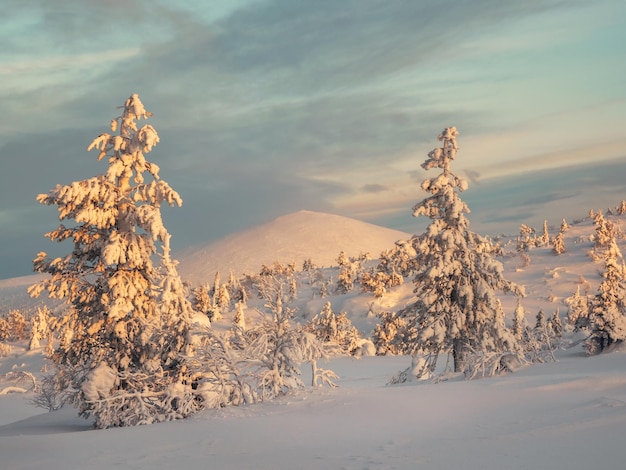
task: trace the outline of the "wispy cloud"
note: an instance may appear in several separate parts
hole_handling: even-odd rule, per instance
[[[56,185],[102,172],[102,164],[84,150],[89,141],[101,132],[128,94],[138,92],[153,115],[151,122],[162,138],[152,157],[162,166],[162,175],[184,196],[184,208],[166,213],[174,222],[175,244],[207,240],[287,212],[303,209],[326,210],[374,221],[401,223],[421,194],[418,183],[425,173],[418,167],[444,127],[455,124],[461,131],[457,171],[471,179],[475,188],[487,188],[494,177],[619,156],[624,109],[624,52],[610,44],[623,44],[625,28],[615,11],[626,12],[620,1],[604,0],[595,3],[530,0],[522,2],[442,0],[438,2],[371,0],[216,0],[212,2],[148,0],[7,0],[1,4],[0,113],[10,118],[0,122],[0,151],[3,159],[0,186],[0,210],[10,210],[16,194],[23,209],[34,203],[34,196]]]

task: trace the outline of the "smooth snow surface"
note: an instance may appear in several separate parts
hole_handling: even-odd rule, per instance
[[[0,452],[3,468],[12,469],[157,469],[186,468],[258,469],[416,469],[535,469],[623,468],[625,455],[623,431],[626,427],[626,356],[621,352],[586,359],[577,353],[563,355],[559,362],[529,367],[513,375],[484,380],[418,384],[390,387],[384,385],[389,372],[405,366],[406,357],[368,357],[360,359],[335,359],[330,364],[342,377],[341,388],[317,390],[271,403],[202,413],[186,420],[141,427],[93,431],[69,409],[35,415],[20,402],[21,397],[11,396],[0,400],[0,416],[19,405],[26,418],[0,426]]]

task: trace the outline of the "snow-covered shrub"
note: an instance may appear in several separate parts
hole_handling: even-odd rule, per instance
[[[333,380],[338,377],[331,371],[317,367],[317,361],[328,357],[329,347],[321,342],[311,333],[290,321],[293,311],[277,302],[279,308],[253,327],[246,329],[235,327],[230,331],[222,333],[207,329],[200,333],[201,342],[194,355],[185,359],[185,364],[191,372],[194,395],[204,408],[217,408],[227,406],[250,404],[288,394],[305,386],[301,379],[301,364],[310,363],[312,370],[312,386],[322,385],[335,386]]]
[[[359,347],[361,338],[357,329],[352,323],[345,312],[338,314],[333,311],[330,302],[326,302],[321,312],[314,316],[306,326],[306,329],[311,332],[323,343],[328,343],[331,345],[336,345],[340,352],[355,355]]]
[[[193,288],[191,291],[191,301],[193,306],[195,310],[206,315],[212,321],[211,315],[212,311],[212,299],[209,292],[210,288],[206,283],[205,285]]]
[[[242,330],[246,330],[246,322],[244,308],[243,309],[244,304],[241,300],[236,303],[235,313],[233,317],[233,324],[238,328]]]
[[[66,403],[71,403],[71,398],[60,392],[57,382],[57,378],[53,375],[47,374],[39,379],[39,383],[35,395],[31,400],[31,403],[36,406],[51,411],[55,411],[61,408]]]
[[[219,272],[217,272],[215,277],[214,284],[210,292],[212,295],[212,311],[210,318],[216,321],[221,318],[222,314],[230,310],[231,304],[231,298],[229,289],[227,285],[222,283]]]
[[[7,383],[12,384],[0,390],[0,396],[12,393],[25,393],[31,391],[37,391],[39,387],[39,383],[36,377],[30,372],[23,370],[12,370],[0,376],[0,383]]]
[[[550,238],[548,229],[547,220],[544,220],[542,232],[542,236],[537,239],[537,246],[541,246],[544,247],[549,246],[550,242]]]
[[[589,254],[594,261],[604,261],[605,253],[616,238],[618,237],[619,231],[613,223],[605,218],[601,211],[599,211],[593,215],[595,230],[593,238],[594,246]]]
[[[59,322],[60,344],[53,357],[57,370],[54,383],[57,391],[78,406],[81,416],[94,418],[96,427],[122,426],[146,423],[184,417],[193,406],[188,405],[186,392],[182,392],[188,379],[181,367],[181,356],[187,352],[189,327],[191,323],[191,308],[176,270],[176,262],[170,258],[170,236],[163,224],[160,209],[161,204],[182,205],[182,199],[167,183],[159,178],[159,167],[144,158],[160,140],[152,125],[137,126],[137,121],[151,116],[135,93],[124,102],[122,114],[111,121],[111,134],[103,133],[89,145],[88,150],[99,149],[98,161],[107,157],[108,167],[104,174],[66,185],[58,185],[47,194],[40,194],[37,199],[42,204],[57,206],[60,220],[74,220],[73,226],[62,225],[45,235],[52,241],[71,241],[71,251],[67,256],[51,259],[42,251],[33,262],[35,270],[50,276],[28,289],[35,297],[47,290],[49,297],[66,300],[71,307]]]
[[[566,324],[571,327],[575,331],[588,329],[589,324],[589,305],[587,295],[581,295],[580,290],[580,286],[577,286],[576,292],[565,300],[569,308],[566,317]]]
[[[419,237],[414,236],[406,241],[403,240],[397,241],[392,249],[383,251],[379,258],[379,263],[377,269],[390,275],[394,274],[398,274],[403,277],[409,276],[415,273],[417,269],[417,255],[415,245],[419,240]]]
[[[365,264],[370,258],[369,253],[362,253],[357,257],[348,257],[343,250],[341,251],[336,261],[337,261],[339,268],[339,272],[337,278],[336,292],[343,294],[350,292],[354,288],[354,284],[361,275]]]
[[[7,321],[4,318],[0,317],[0,341],[4,341],[8,340],[10,336],[9,325]]]
[[[362,273],[358,280],[361,285],[364,292],[372,292],[376,298],[380,298],[393,287],[400,285],[404,282],[404,277],[414,274],[417,269],[417,261],[416,252],[413,244],[417,237],[414,237],[407,241],[402,240],[396,242],[394,248],[384,251],[380,254],[378,266]]]
[[[381,321],[375,327],[372,333],[372,341],[376,348],[376,355],[399,355],[409,353],[409,340],[406,338],[408,323],[406,319],[396,314],[396,312],[385,311],[377,314]]]
[[[557,255],[559,255],[565,252],[566,250],[563,237],[563,232],[559,232],[555,238],[554,236],[553,243],[553,253]]]
[[[13,341],[28,339],[30,335],[30,326],[28,321],[22,312],[16,309],[11,309],[7,315],[6,320],[8,331],[8,340]]]
[[[405,337],[407,348],[413,356],[424,355],[429,356],[429,368],[432,373],[439,353],[451,354],[455,372],[463,372],[470,356],[475,354],[504,353],[516,354],[518,349],[515,339],[505,325],[500,303],[496,296],[496,291],[521,295],[522,291],[518,286],[504,278],[502,264],[492,256],[493,246],[489,240],[469,230],[469,222],[465,215],[470,210],[457,193],[467,189],[467,182],[451,172],[450,166],[457,154],[457,128],[451,127],[444,130],[438,138],[444,145],[431,151],[422,166],[426,170],[437,168],[443,170],[440,174],[423,182],[421,187],[431,195],[413,207],[414,216],[427,216],[432,220],[425,233],[416,239],[415,248],[418,268],[414,280],[416,301],[399,311],[397,315],[407,322]]]
[[[519,301],[518,302],[512,327],[511,329],[514,336],[520,349],[520,357],[521,363],[541,363],[555,361],[554,353],[561,345],[562,331],[563,331],[558,309],[554,313],[548,320],[541,309],[536,316],[535,326],[531,327],[526,320],[524,310]]]
[[[247,300],[247,294],[244,288],[239,279],[236,279],[232,271],[231,271],[229,275],[229,279],[225,285],[227,290],[229,307],[231,304],[236,305],[240,302],[243,304],[245,304]]]
[[[525,315],[524,309],[521,303],[521,299],[518,297],[516,308],[514,312],[514,317],[513,322],[511,328],[512,333],[519,341],[523,336],[524,332],[528,325]]]
[[[96,368],[90,370],[84,379],[79,393],[81,402],[81,415],[93,415],[95,419],[95,428],[101,428],[142,425],[184,418],[201,409],[201,403],[199,403],[190,383],[186,383],[178,376],[173,376],[168,373],[130,372],[116,370],[101,362]]]
[[[49,325],[51,313],[49,309],[45,306],[38,308],[36,313],[32,319],[29,347],[29,351],[40,347],[40,341],[43,339],[48,339],[50,336],[50,327]]]
[[[517,240],[517,252],[524,252],[537,246],[537,238],[535,229],[524,224],[520,225],[520,231]]]
[[[358,280],[363,292],[372,292],[376,298],[380,298],[391,288],[403,284],[403,277],[397,273],[388,273],[372,269],[363,273],[362,273]]]
[[[563,325],[558,307],[553,313],[553,315],[548,319],[547,326],[548,331],[552,342],[558,341],[562,338],[563,334]]]
[[[313,380],[313,385],[324,384],[333,386],[333,374],[317,367],[317,360],[327,358],[327,352],[328,347],[318,340],[315,335],[299,327],[292,327],[289,320],[290,313],[279,314],[274,320],[266,320],[253,329],[248,331],[249,337],[253,338],[249,345],[250,350],[254,352],[253,356],[259,359],[263,367],[257,373],[260,380],[258,384],[260,395],[265,399],[287,394],[291,391],[304,387],[301,377],[300,364],[309,362],[312,366],[314,375]]]
[[[589,335],[585,341],[585,351],[590,355],[599,353],[626,339],[626,267],[620,250],[616,241],[617,232],[612,224],[604,219],[603,215],[600,212],[593,214],[596,227],[595,246],[591,253],[593,258],[597,261],[602,260],[604,265],[603,278],[595,295],[590,297],[580,295],[580,286],[574,295],[567,299],[569,310],[566,318],[568,326],[572,327],[576,331],[585,331]]]
[[[271,267],[264,265],[258,274],[250,279],[252,286],[257,292],[258,297],[274,303],[278,298],[282,302],[289,302],[293,300],[297,297],[297,287],[295,265],[292,263],[285,265],[275,261]],[[276,307],[270,306],[270,311]]]
[[[255,375],[256,363],[248,356],[240,336],[234,346],[231,333],[220,333],[208,329],[203,332],[201,345],[193,356],[186,358],[185,364],[192,372],[191,376],[195,395],[201,400],[203,408],[217,408],[234,405],[252,404],[260,400],[258,395]],[[239,334],[244,336],[245,332],[241,330]]]
[[[311,332],[292,322],[295,309],[289,306],[293,296],[293,282],[295,270],[293,265],[284,266],[276,262],[272,268],[264,267],[259,275],[252,278],[253,286],[264,301],[263,319],[255,325],[246,328],[236,325],[226,338],[220,338],[217,353],[227,372],[217,376],[216,372],[211,372],[213,378],[204,378],[203,371],[209,367],[214,371],[216,367],[211,364],[213,352],[201,350],[196,353],[197,358],[203,356],[209,361],[197,366],[201,372],[195,379],[200,383],[203,393],[213,397],[212,404],[226,399],[225,404],[237,404],[230,390],[235,390],[235,396],[247,389],[245,400],[266,400],[288,393],[305,386],[300,378],[302,363],[309,363],[313,371],[313,383],[331,385],[334,376],[332,372],[317,367],[317,361],[328,357],[332,346],[322,342]],[[215,387],[222,381],[228,385]]]

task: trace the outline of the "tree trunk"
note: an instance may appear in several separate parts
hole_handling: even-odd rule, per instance
[[[452,352],[454,364],[454,372],[462,372],[465,359],[465,353],[461,339],[455,339],[453,342]]]

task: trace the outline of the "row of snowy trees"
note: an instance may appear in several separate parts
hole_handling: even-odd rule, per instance
[[[602,263],[603,267],[601,272],[602,280],[595,295],[581,295],[579,288],[568,300],[569,308],[567,317],[568,323],[578,330],[586,332],[585,347],[588,354],[596,354],[626,340],[626,266],[622,255],[617,243],[617,238],[624,236],[617,228],[599,212],[589,214],[593,217],[595,226],[594,245],[589,254],[594,261]]]
[[[581,294],[579,287],[567,301],[569,307],[566,318],[567,326],[585,334],[584,344],[587,354],[592,355],[606,350],[626,340],[626,268],[617,241],[625,236],[614,223],[607,219],[602,211],[591,210],[588,217],[593,220],[594,232],[591,238],[593,245],[588,254],[592,260],[602,265],[600,272],[602,278],[596,294]],[[566,251],[562,236],[570,227],[564,219],[555,238],[550,237],[545,222],[542,237],[537,237],[534,230],[524,225],[521,226],[517,242],[518,251],[526,252],[535,248],[545,246],[552,242],[554,254],[560,254]],[[607,215],[626,215],[626,200],[622,200],[618,205],[605,211]],[[530,258],[524,253],[529,263]]]

